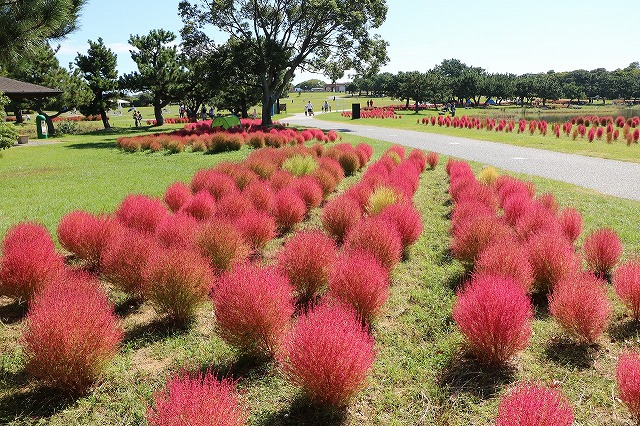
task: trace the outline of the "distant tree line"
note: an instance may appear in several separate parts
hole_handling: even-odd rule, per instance
[[[543,73],[517,75],[510,73],[488,73],[484,68],[469,66],[456,59],[448,59],[426,72],[415,71],[393,74],[388,72],[356,76],[346,88],[351,93],[383,94],[404,101],[408,107],[411,102],[441,104],[450,100],[463,104],[469,102],[478,105],[491,99],[498,104],[508,100],[527,105],[538,99],[544,106],[548,100],[567,99],[569,103],[598,102],[604,103],[608,100],[617,99],[637,101],[640,97],[640,63],[632,62],[627,68],[610,71],[600,68],[589,71],[583,69],[564,72],[550,71]]]

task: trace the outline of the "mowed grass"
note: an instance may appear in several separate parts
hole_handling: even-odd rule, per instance
[[[488,425],[496,414],[498,399],[508,386],[518,380],[541,380],[558,386],[572,401],[579,425],[631,424],[630,417],[615,396],[615,361],[621,347],[636,344],[640,335],[617,302],[612,325],[596,347],[579,347],[565,341],[539,301],[530,347],[506,371],[485,371],[463,352],[462,338],[450,317],[456,291],[464,277],[464,267],[448,255],[448,216],[451,210],[444,167],[445,156],[436,169],[424,172],[414,201],[423,218],[424,232],[407,256],[393,271],[391,295],[382,315],[371,328],[379,351],[368,386],[341,413],[308,406],[297,390],[287,384],[274,363],[242,357],[216,335],[209,303],[200,309],[196,320],[189,329],[172,328],[147,304],[131,305],[123,294],[109,291],[126,332],[124,345],[99,384],[86,396],[73,400],[29,381],[23,370],[23,359],[18,344],[24,311],[6,298],[0,300],[0,424],[66,424],[134,425],[141,424],[153,391],[162,386],[167,375],[186,367],[192,370],[211,368],[238,379],[238,386],[250,408],[250,425]],[[62,144],[11,149],[2,153],[2,237],[7,227],[23,219],[43,221],[53,233],[60,216],[73,208],[82,208],[92,211],[112,211],[126,194],[133,192],[160,196],[168,184],[176,180],[188,181],[196,170],[222,161],[243,159],[248,151],[211,155],[188,153],[173,155],[119,152],[114,145],[115,135],[102,135]],[[573,206],[584,215],[586,233],[600,226],[611,226],[619,232],[625,247],[625,258],[640,252],[639,226],[640,203],[604,196],[582,188],[533,177],[539,193],[553,192],[562,207]],[[388,143],[343,135],[345,142],[369,142],[374,148],[374,161],[389,147]],[[320,227],[319,210],[314,210],[303,227]],[[266,257],[271,259],[283,241],[279,239],[268,245]],[[338,190],[343,190],[358,180],[360,175],[345,179]],[[483,165],[472,164],[477,173]]]
[[[511,133],[493,131],[441,126],[421,123],[423,117],[438,116],[436,111],[420,111],[417,115],[415,112],[399,111],[398,114],[403,118],[395,119],[388,119],[370,118],[354,120],[343,116],[339,113],[322,114],[315,117],[318,119],[337,122],[347,122],[351,124],[409,130],[447,135],[502,143],[519,146],[542,149],[608,159],[640,163],[640,145],[634,142],[628,147],[620,129],[620,138],[610,144],[606,142],[606,135],[600,140],[596,139],[589,143],[587,137],[578,137],[575,141],[561,132],[560,138],[556,138],[550,123],[547,135],[543,136],[538,133],[531,135],[527,128],[526,132],[518,134],[516,130]],[[457,115],[478,116],[474,110],[457,109]]]

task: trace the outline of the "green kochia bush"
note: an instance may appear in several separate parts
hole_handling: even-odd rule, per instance
[[[318,168],[318,163],[314,157],[307,155],[294,155],[284,161],[282,165],[282,169],[286,170],[298,177],[311,174],[314,170]]]

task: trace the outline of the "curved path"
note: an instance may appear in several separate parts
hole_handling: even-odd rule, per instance
[[[325,121],[299,114],[279,122],[319,128],[325,130],[332,130],[385,141],[414,148],[438,152],[447,155],[491,165],[503,169],[558,180],[592,189],[602,193],[633,200],[640,201],[640,163],[632,163],[516,146],[492,142],[431,133]]]

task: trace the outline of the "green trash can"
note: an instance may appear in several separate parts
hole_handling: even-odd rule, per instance
[[[48,127],[46,122],[46,118],[42,115],[40,114],[36,116],[36,122],[37,138],[40,139],[47,139],[48,137]]]

